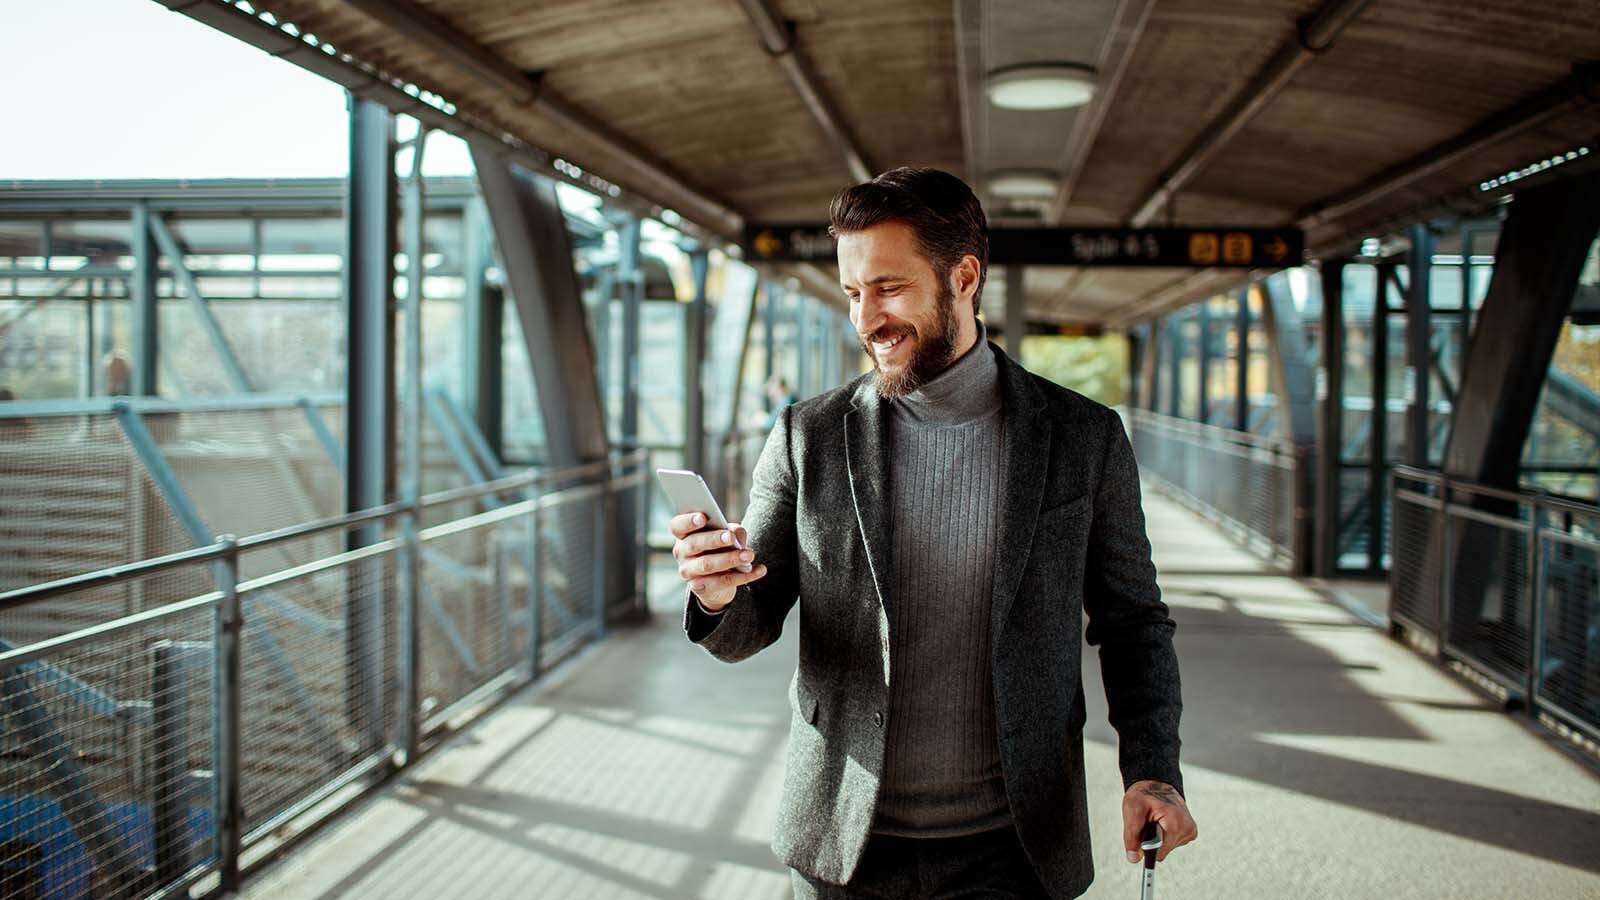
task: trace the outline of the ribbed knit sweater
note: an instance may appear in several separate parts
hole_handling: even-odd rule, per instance
[[[998,367],[980,323],[977,343],[957,361],[914,393],[893,400],[890,420],[889,522],[893,578],[890,601],[892,663],[886,758],[873,829],[882,833],[928,837],[971,834],[1008,824],[1010,813],[1002,781],[992,688],[990,649],[992,592],[998,517],[1003,412]]]

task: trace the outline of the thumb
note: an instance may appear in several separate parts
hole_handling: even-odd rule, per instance
[[[729,528],[734,534],[742,546],[748,547],[748,532],[741,524],[735,523],[730,523]]]

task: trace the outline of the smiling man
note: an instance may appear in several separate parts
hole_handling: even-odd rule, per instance
[[[1111,722],[1119,733],[1124,847],[1136,860],[1140,829],[1153,820],[1166,832],[1162,857],[1197,834],[1183,797],[1178,758],[1181,702],[1172,623],[1156,583],[1131,448],[1116,412],[1031,374],[988,341],[976,314],[987,267],[987,225],[979,201],[961,180],[938,170],[901,168],[841,192],[831,208],[841,278],[854,324],[875,370],[850,385],[785,408],[758,462],[744,525],[713,531],[696,512],[674,518],[675,556],[689,589],[685,625],[689,638],[727,662],[740,661],[776,641],[793,604],[800,602],[800,659],[791,688],[791,740],[774,850],[792,870],[796,897],[1076,897],[1093,879],[1083,772],[1082,625],[1099,652]]]

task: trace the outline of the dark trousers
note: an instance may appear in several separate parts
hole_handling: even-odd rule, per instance
[[[1020,900],[1048,900],[1048,895],[1028,861],[1014,827],[1009,826],[977,834],[950,838],[912,838],[871,834],[862,859],[848,885],[840,886],[824,882],[791,869],[795,900],[955,900],[961,898],[1016,898]]]

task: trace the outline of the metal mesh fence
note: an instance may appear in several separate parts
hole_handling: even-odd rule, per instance
[[[1529,709],[1548,714],[1592,741],[1600,740],[1600,508],[1545,496],[1515,493],[1446,480],[1436,473],[1398,466],[1391,482],[1392,512],[1390,598],[1393,621],[1438,647],[1442,657],[1465,665],[1498,684],[1505,696],[1528,701]]]
[[[1477,660],[1479,664],[1514,684],[1520,684],[1528,667],[1532,599],[1529,594],[1528,537],[1525,523],[1501,515],[1451,506],[1446,512],[1444,537],[1448,563],[1446,637],[1451,652]]]
[[[1142,475],[1157,478],[1191,504],[1237,530],[1243,538],[1269,557],[1286,556],[1294,550],[1293,532],[1296,515],[1295,483],[1299,462],[1294,452],[1284,445],[1216,427],[1180,421],[1138,410],[1133,415],[1132,442]]]
[[[1542,604],[1538,690],[1540,699],[1559,709],[1566,717],[1587,725],[1592,733],[1600,733],[1600,543],[1588,537],[1546,532],[1541,534]]]
[[[1440,595],[1436,560],[1430,556],[1436,544],[1440,503],[1438,488],[1434,483],[1406,477],[1397,473],[1394,478],[1399,482],[1394,494],[1393,507],[1394,528],[1391,535],[1390,614],[1404,619],[1412,626],[1430,632],[1436,631],[1440,621]]]
[[[407,577],[411,549],[406,514],[390,514],[403,527],[376,535],[377,543],[345,553],[345,534],[374,525],[343,524],[206,549],[215,562],[191,563],[75,592],[57,585],[32,602],[9,596],[0,623],[0,890],[2,897],[145,896],[190,884],[206,871],[234,872],[240,850],[307,810],[329,792],[411,746],[405,685],[415,682],[424,732],[475,692],[511,686],[541,671],[603,631],[605,617],[638,600],[620,543],[639,539],[648,460],[638,455],[620,474],[592,468],[546,485],[542,499],[510,502],[521,491],[431,504],[430,508],[488,507],[417,534],[417,580]],[[417,670],[408,670],[404,621],[410,609],[417,615]],[[240,615],[237,648],[222,621],[236,596]],[[185,424],[173,419],[161,441],[182,444]],[[233,784],[238,784],[238,819],[229,814]],[[616,534],[624,510],[635,534]],[[51,616],[59,609],[80,609],[81,618]]]
[[[0,709],[5,724],[0,741],[0,897],[72,897],[130,896],[168,886],[214,858],[214,820],[210,776],[213,766],[211,720],[212,606],[190,603],[152,620],[125,619],[97,626],[89,637],[6,653],[17,663],[0,662]]]
[[[240,759],[244,829],[248,833],[290,807],[311,787],[329,781],[366,756],[382,749],[394,732],[392,663],[397,640],[396,550],[388,549],[368,557],[330,565],[315,565],[242,583],[238,593],[242,613]]]

